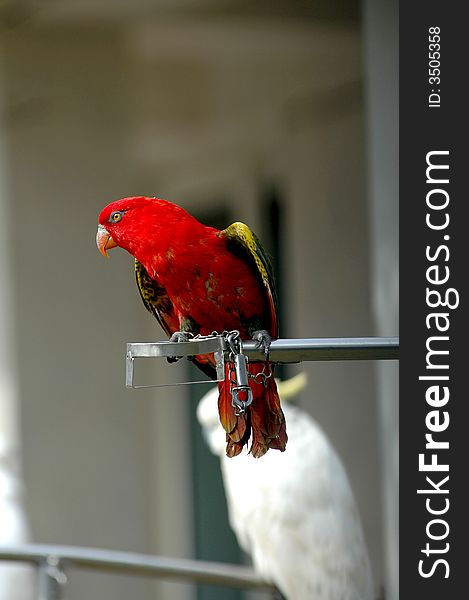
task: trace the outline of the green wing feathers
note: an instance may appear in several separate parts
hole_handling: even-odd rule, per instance
[[[135,258],[135,270],[137,286],[143,303],[147,309],[157,320],[164,331],[169,337],[173,333],[182,329],[179,320],[175,314],[174,308],[172,303],[165,288],[156,281],[150,277],[143,265]],[[193,362],[211,379],[216,379],[216,371],[209,359],[208,355],[202,355],[188,358]]]
[[[148,311],[154,315],[165,332],[169,337],[173,332],[178,330],[178,324],[175,318],[173,305],[164,287],[158,284],[155,280],[151,278],[142,264],[135,258],[135,271],[137,286],[142,300]]]

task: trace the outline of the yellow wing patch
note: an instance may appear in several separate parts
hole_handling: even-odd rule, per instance
[[[227,243],[227,248],[234,253],[243,257],[251,262],[252,267],[257,273],[261,280],[267,294],[272,324],[272,333],[275,338],[278,334],[277,314],[278,305],[274,278],[272,266],[269,257],[258,238],[250,228],[245,224],[241,222],[235,222],[220,233],[225,236]]]
[[[261,276],[263,281],[266,285],[270,285],[268,272],[265,264],[259,255],[259,249],[262,248],[257,237],[246,224],[240,222],[236,222],[225,229],[226,236],[230,239],[236,239],[242,243],[244,247],[248,250],[255,262],[257,268]]]

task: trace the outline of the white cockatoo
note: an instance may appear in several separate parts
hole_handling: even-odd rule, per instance
[[[279,391],[287,424],[288,442],[285,452],[272,451],[257,460],[244,450],[238,457],[228,458],[225,454],[225,434],[219,422],[217,406],[218,389],[210,390],[199,402],[197,416],[212,453],[220,457],[230,522],[241,547],[251,556],[255,570],[264,580],[274,583],[288,600],[373,600],[373,587],[369,558],[358,511],[345,470],[338,456],[322,430],[306,412],[285,402],[288,397],[296,394],[306,385],[306,376],[302,374],[280,384]]]

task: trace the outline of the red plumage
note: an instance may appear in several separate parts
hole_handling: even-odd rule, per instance
[[[235,224],[223,231],[202,224],[178,205],[156,198],[132,197],[115,201],[105,207],[99,216],[97,243],[104,255],[110,247],[118,246],[128,251],[136,260],[137,281],[142,298],[146,306],[156,317],[168,336],[177,331],[206,335],[215,331],[238,330],[242,340],[250,339],[256,330],[266,330],[274,339],[278,334],[274,284],[269,261],[255,235],[244,224]],[[250,384],[253,394],[253,402],[244,415],[236,415],[232,403],[228,378],[219,385],[220,392],[219,403],[220,420],[227,433],[227,455],[237,455],[253,433],[251,451],[254,457],[262,456],[269,448],[285,449],[286,440],[285,423],[273,376],[266,381],[266,386],[251,379]],[[213,357],[207,355],[195,357],[195,363],[207,373],[213,374]],[[263,364],[249,364],[249,372],[254,375],[262,370]]]

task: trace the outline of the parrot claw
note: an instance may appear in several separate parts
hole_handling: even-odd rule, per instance
[[[179,331],[178,331],[173,333],[169,339],[170,342],[186,342],[190,340],[193,336],[193,334],[187,332]]]
[[[265,355],[268,356],[271,343],[272,339],[269,333],[265,330],[258,330],[253,333],[252,338],[255,343],[256,341],[256,349],[262,350]]]
[[[193,334],[186,332],[181,331],[177,331],[172,334],[169,339],[169,342],[186,342],[190,340],[193,336]],[[183,357],[167,357],[167,363],[174,363],[180,360]]]

